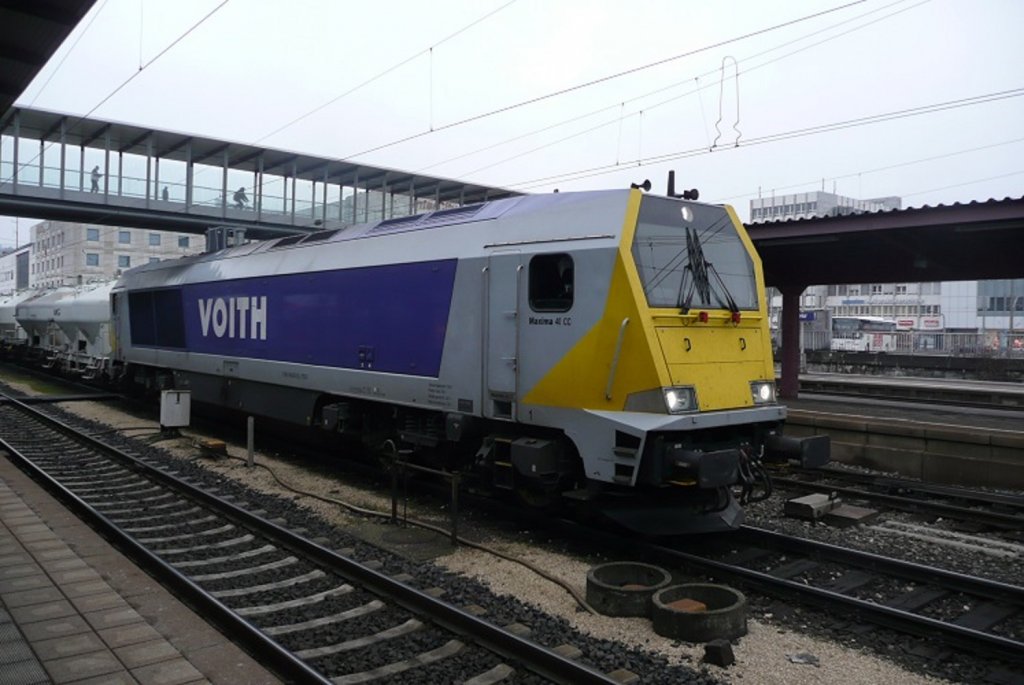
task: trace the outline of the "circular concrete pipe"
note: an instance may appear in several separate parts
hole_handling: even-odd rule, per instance
[[[671,576],[666,570],[656,566],[637,562],[611,562],[593,567],[587,574],[587,602],[599,613],[610,616],[650,616],[650,602],[652,594],[658,590],[667,586],[671,581]]]
[[[692,642],[705,642],[716,639],[733,639],[746,634],[747,601],[742,593],[730,587],[716,584],[683,584],[660,589],[652,597],[651,618],[655,632],[662,636]]]

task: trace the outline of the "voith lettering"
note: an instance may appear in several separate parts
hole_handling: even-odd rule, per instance
[[[252,296],[250,297],[200,298],[198,302],[202,336],[207,338],[211,334],[218,338],[232,338],[262,340],[267,340],[267,296]]]

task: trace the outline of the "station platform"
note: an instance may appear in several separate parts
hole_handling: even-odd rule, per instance
[[[40,683],[179,685],[195,683],[267,685],[282,682],[163,588],[12,464],[0,450],[0,685],[32,685]]]

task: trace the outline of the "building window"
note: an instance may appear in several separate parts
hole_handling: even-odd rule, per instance
[[[161,237],[159,233],[149,233],[149,246],[159,246],[161,243]]]
[[[178,246],[181,248],[189,248],[189,236],[180,236],[178,239]]]
[[[907,284],[897,284],[895,287],[895,294],[907,294]]]
[[[161,259],[157,257],[149,257],[148,263],[152,264],[153,263],[158,263]]]
[[[126,255],[118,255],[118,268],[126,268],[130,267],[130,256]]]
[[[87,240],[93,242],[99,241],[99,228],[87,228]]]
[[[131,236],[130,231],[122,230],[124,231],[119,231],[118,240],[119,244],[130,244],[131,240]]]
[[[86,253],[86,266],[99,267],[99,253]]]
[[[883,290],[881,284],[872,284],[870,287],[870,293],[873,295],[882,294]]]

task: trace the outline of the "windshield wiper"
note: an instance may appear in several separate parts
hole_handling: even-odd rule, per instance
[[[691,308],[692,299],[695,292],[699,295],[701,302],[710,303],[712,291],[719,305],[734,313],[740,311],[734,299],[712,263],[705,258],[699,235],[687,226],[686,237],[689,260],[684,270],[684,276],[681,280],[677,305],[685,315]],[[709,274],[714,278],[724,296],[724,301],[717,289],[712,289]],[[692,279],[684,297],[684,287],[687,282],[686,273],[690,274]]]

